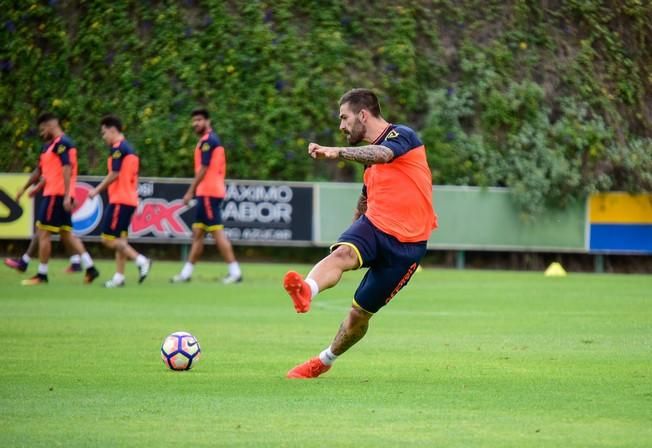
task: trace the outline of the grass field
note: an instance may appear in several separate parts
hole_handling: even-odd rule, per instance
[[[173,286],[166,282],[181,264],[156,262],[150,279],[138,287],[132,265],[128,287],[116,291],[81,284],[81,275],[63,275],[64,261],[52,262],[49,286],[27,288],[19,286],[21,276],[2,267],[0,274],[2,365],[0,372],[0,447],[35,446],[298,446],[607,447],[652,446],[652,276],[571,274],[568,278],[545,278],[539,273],[479,271],[425,270],[417,274],[408,288],[374,318],[366,338],[338,360],[324,377],[310,381],[284,379],[288,369],[325,349],[345,314],[361,272],[348,273],[340,285],[320,295],[309,314],[297,315],[280,285],[283,273],[291,266],[280,264],[244,264],[245,283],[226,287],[213,281],[225,271],[224,264],[199,264],[193,283]],[[166,371],[158,354],[163,337],[176,330],[190,330],[200,342],[204,356],[192,372]],[[109,277],[113,263],[101,261],[102,281]],[[309,266],[292,266],[305,273]]]

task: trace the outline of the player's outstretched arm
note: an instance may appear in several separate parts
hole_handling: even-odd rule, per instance
[[[368,146],[354,147],[344,147],[340,148],[339,158],[357,162],[367,165],[387,163],[393,159],[394,155],[390,148],[380,145],[366,145]]]
[[[310,157],[317,159],[340,159],[353,161],[368,165],[384,163],[388,163],[393,159],[394,155],[391,149],[381,145],[369,145],[357,147],[327,147],[319,145],[315,143],[310,143],[308,150]]]

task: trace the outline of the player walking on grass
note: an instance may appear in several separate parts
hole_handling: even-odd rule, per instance
[[[224,227],[221,212],[221,207],[226,191],[225,182],[226,164],[225,151],[216,133],[212,130],[208,111],[204,109],[197,109],[192,112],[192,128],[200,138],[195,149],[194,156],[195,176],[192,182],[183,198],[184,204],[188,205],[195,196],[196,200],[196,216],[193,224],[192,247],[187,261],[179,274],[171,278],[171,283],[178,283],[190,281],[194,267],[202,255],[204,244],[204,237],[207,232],[212,235],[218,250],[228,265],[228,275],[222,280],[224,284],[238,283],[242,281],[241,269],[234,255],[232,246],[224,231]]]
[[[426,243],[437,222],[432,203],[432,175],[426,159],[425,147],[413,130],[408,127],[389,123],[382,117],[377,97],[372,91],[365,89],[352,89],[340,99],[340,128],[352,146],[364,140],[370,145],[355,147],[327,147],[311,142],[307,150],[313,159],[334,159],[355,161],[365,165],[363,192],[358,203],[354,222],[331,248],[331,253],[315,265],[304,281],[300,274],[290,271],[284,276],[284,287],[292,299],[297,313],[309,312],[312,299],[320,292],[337,284],[344,272],[362,267],[369,268],[354,295],[352,307],[330,345],[317,356],[295,367],[287,373],[288,378],[315,378],[329,370],[337,358],[365,336],[372,315],[392,299],[409,281],[426,251]]]
[[[77,150],[74,143],[63,131],[56,116],[46,112],[38,118],[39,133],[44,141],[39,160],[39,166],[32,174],[27,183],[17,194],[18,200],[29,186],[43,182],[43,199],[38,210],[37,221],[38,252],[40,264],[36,275],[21,282],[25,287],[48,283],[48,264],[51,253],[51,233],[59,234],[65,245],[71,248],[74,253],[80,254],[81,261],[86,270],[84,282],[89,284],[100,275],[80,239],[72,233],[72,213],[77,172]],[[15,266],[6,259],[5,264],[23,272],[27,267],[24,255]]]
[[[25,272],[28,268],[31,259],[38,256],[38,233],[34,233],[26,251],[20,258],[5,258],[4,263],[6,266],[19,272]],[[66,273],[75,273],[83,271],[81,264],[81,255],[74,253],[75,249],[74,247],[67,246],[68,240],[63,239],[63,241],[67,251],[74,254],[70,256],[70,263],[65,270]],[[29,191],[28,195],[30,198],[35,196],[43,188],[44,184],[42,179]],[[18,192],[15,198],[16,202],[18,202],[27,189],[23,186]]]
[[[101,236],[104,245],[115,251],[116,265],[116,271],[112,279],[105,282],[105,287],[110,288],[121,287],[125,285],[125,267],[127,258],[136,262],[139,272],[139,283],[142,283],[150,271],[151,261],[127,243],[128,229],[134,212],[138,204],[138,185],[139,159],[132,147],[126,140],[122,132],[122,124],[119,118],[114,116],[106,116],[101,121],[101,129],[102,137],[109,147],[109,156],[107,160],[108,174],[89,194],[89,198],[93,198],[108,188],[109,205],[105,208]]]
[[[20,258],[5,258],[4,263],[6,266],[19,272],[25,272],[28,268],[30,261],[34,258],[38,256],[38,233],[35,233],[32,238],[25,253]],[[82,272],[81,258],[81,254],[75,254],[70,256],[69,263],[64,272],[69,274],[74,273]],[[67,253],[74,252],[74,248],[66,246]],[[19,197],[15,198],[18,202]],[[63,245],[67,245],[65,241]]]

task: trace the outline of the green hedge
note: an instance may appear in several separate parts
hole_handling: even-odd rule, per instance
[[[141,154],[144,176],[189,176],[192,172],[192,152],[196,138],[190,129],[188,113],[198,105],[211,109],[216,127],[228,151],[231,178],[300,180],[357,178],[361,168],[346,164],[315,163],[306,157],[307,142],[343,143],[337,131],[337,98],[350,87],[365,86],[378,90],[386,118],[415,126],[428,146],[436,183],[509,186],[526,213],[537,213],[546,204],[561,205],[590,191],[609,189],[652,190],[652,3],[638,0],[615,1],[579,0],[541,2],[512,1],[418,1],[390,2],[294,1],[290,0],[233,2],[217,1],[1,1],[0,109],[2,114],[0,171],[26,171],[36,164],[39,142],[34,122],[40,111],[52,110],[64,117],[67,130],[79,144],[82,173],[103,174],[105,152],[97,125],[102,114],[115,113],[126,121],[126,134]]]

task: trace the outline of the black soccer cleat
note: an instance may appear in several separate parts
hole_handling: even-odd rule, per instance
[[[84,283],[88,284],[92,283],[95,279],[99,277],[100,274],[98,270],[93,266],[87,268],[86,271],[84,278]]]

